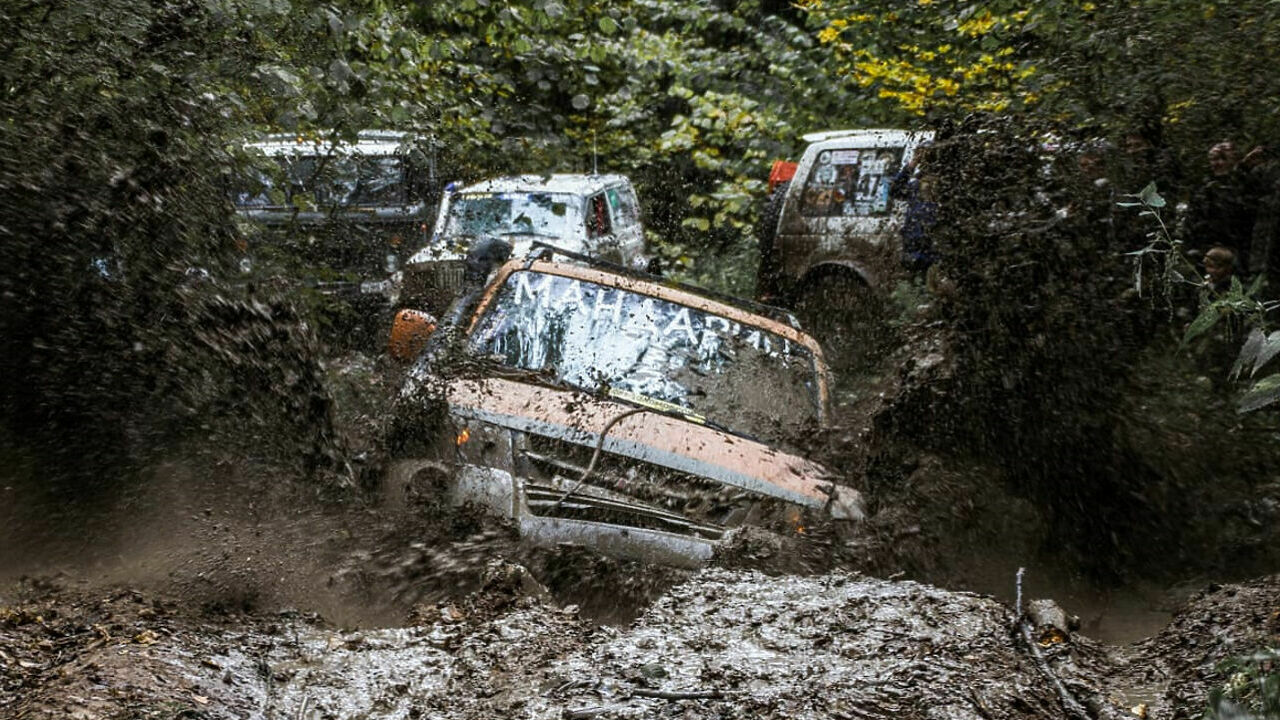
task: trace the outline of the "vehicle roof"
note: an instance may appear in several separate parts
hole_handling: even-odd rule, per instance
[[[851,129],[805,134],[803,139],[817,149],[822,150],[852,147],[899,147],[918,144],[932,139],[933,135],[932,131],[920,131],[880,128],[882,129]]]
[[[822,358],[822,352],[817,341],[806,333],[785,323],[742,307],[715,299],[699,293],[691,286],[671,286],[629,274],[614,272],[608,269],[579,263],[524,258],[510,260],[497,272],[499,280],[491,285],[479,307],[483,308],[488,305],[489,298],[510,273],[525,269],[568,277],[607,286],[620,288],[712,313],[743,324],[761,328],[807,348],[816,358]]]
[[[244,147],[258,150],[269,156],[308,155],[327,153],[333,145],[328,136],[321,134],[273,134],[265,136],[262,140],[246,143]],[[401,152],[403,148],[413,137],[410,133],[400,131],[380,130],[366,130],[358,133],[358,138],[355,144],[340,141],[335,143],[342,153],[364,155],[392,155]]]
[[[590,195],[619,184],[630,184],[626,176],[615,174],[553,174],[547,175],[525,174],[488,179],[462,188],[457,192],[493,192],[497,193],[510,192],[523,193],[532,192],[561,193],[577,195]]]

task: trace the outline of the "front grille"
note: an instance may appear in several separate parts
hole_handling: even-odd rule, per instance
[[[443,310],[462,288],[465,274],[465,260],[441,260],[407,266],[404,271],[401,292],[402,304],[411,307],[424,308],[437,311]]]
[[[524,489],[526,500],[531,513],[538,516],[576,519],[642,529],[658,530],[710,540],[718,540],[724,535],[724,529],[713,525],[694,522],[683,516],[633,502],[580,492],[569,492],[573,487],[562,489],[556,487],[531,483],[526,483]]]
[[[580,487],[594,492],[591,502],[581,497],[583,503],[599,502],[601,498],[612,498],[614,502],[643,507],[649,515],[627,519],[620,524],[647,523],[682,524],[690,529],[672,531],[690,533],[723,532],[724,528],[768,518],[785,505],[781,501],[764,498],[714,480],[603,451],[585,481],[578,485],[591,461],[595,448],[530,434],[518,452],[531,476],[550,485],[555,481],[561,488]],[[579,500],[578,490],[555,509],[559,513],[566,513],[570,500]],[[593,506],[573,510],[584,513],[606,513],[604,509]],[[565,493],[562,488],[555,497],[559,498]],[[541,511],[530,504],[536,515]]]

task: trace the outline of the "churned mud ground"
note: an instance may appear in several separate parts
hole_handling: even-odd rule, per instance
[[[0,716],[19,718],[489,718],[736,717],[931,718],[1198,717],[1207,691],[1228,681],[1218,663],[1245,648],[1280,641],[1280,576],[1207,590],[1179,612],[1165,632],[1130,646],[1106,646],[1053,624],[1053,609],[1020,623],[1013,610],[989,597],[842,573],[811,577],[767,577],[755,572],[709,569],[672,588],[629,625],[603,626],[585,620],[576,606],[556,604],[523,567],[495,560],[484,569],[480,589],[462,598],[420,604],[399,626],[344,631],[313,614],[294,611],[250,612],[200,609],[187,601],[128,589],[96,589],[50,581],[25,581],[6,589],[0,609]]]

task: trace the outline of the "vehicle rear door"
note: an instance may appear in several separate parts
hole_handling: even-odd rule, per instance
[[[789,210],[784,220],[784,233],[815,236],[818,251],[822,253],[839,253],[852,241],[867,242],[877,246],[885,241],[894,212],[889,192],[890,183],[901,167],[904,148],[899,146],[830,148],[818,151],[794,183],[799,182],[789,193],[788,204],[794,203],[795,213]]]

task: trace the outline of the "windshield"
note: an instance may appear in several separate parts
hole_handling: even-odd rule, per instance
[[[276,158],[268,167],[251,169],[240,178],[233,190],[233,199],[238,207],[259,208],[293,206],[305,211],[334,206],[383,206],[409,204],[404,164],[397,156],[337,155],[331,157],[301,156]]]
[[[469,340],[472,352],[511,368],[546,373],[555,380],[592,392],[601,392],[639,404],[681,414],[762,439],[784,441],[788,435],[818,419],[818,387],[814,359],[807,349],[766,330],[662,299],[563,276],[524,270],[511,273],[477,324]]]
[[[488,235],[528,234],[558,238],[581,237],[584,224],[580,197],[565,194],[512,192],[508,193],[462,193],[452,196],[444,230],[447,235],[476,237]]]

